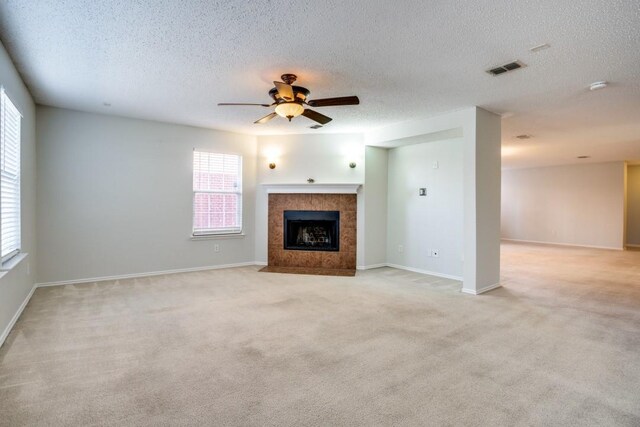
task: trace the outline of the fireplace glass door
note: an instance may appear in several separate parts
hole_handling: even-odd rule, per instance
[[[340,215],[339,211],[298,211],[288,210],[284,212],[284,249],[295,250],[322,251],[339,251],[339,220]]]

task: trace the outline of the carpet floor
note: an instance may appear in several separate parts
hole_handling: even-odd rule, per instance
[[[358,272],[355,277],[338,277],[258,273],[258,266],[38,289],[0,352],[0,426],[108,425],[353,426],[392,425],[531,426],[640,425],[640,253],[511,244],[504,244],[502,287],[479,297],[460,293],[460,282],[388,268]]]

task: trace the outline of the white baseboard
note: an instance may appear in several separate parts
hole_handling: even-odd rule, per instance
[[[386,267],[389,265],[385,263],[378,263],[380,264],[361,265],[356,267],[357,270],[366,270],[379,268]]]
[[[269,264],[265,261],[256,261],[252,264],[256,265],[261,266],[266,266]]]
[[[220,269],[231,268],[256,265],[256,262],[252,261],[246,262],[220,265],[189,268],[140,273],[120,275],[89,278],[50,282],[39,283],[34,286],[38,287],[59,286],[73,284],[89,283],[116,280],[156,276],[160,275],[173,274]]]
[[[36,285],[33,285],[30,291],[5,329],[0,336],[0,348],[4,343],[15,324],[18,320],[31,298],[37,287]]]
[[[414,272],[439,277],[460,281],[464,280],[462,277],[441,273],[409,267],[390,263],[387,263],[386,266],[393,268]]]
[[[500,287],[503,286],[499,283],[495,283],[497,284],[490,285],[478,290],[462,288],[461,292],[473,295],[479,295],[481,294]]]
[[[562,243],[528,240],[516,239],[502,238],[501,240],[503,241],[520,243],[535,244],[549,245],[558,246],[573,247],[584,248],[599,249],[612,250],[616,250],[620,251],[624,249],[622,248],[604,246],[584,245],[578,244]]]

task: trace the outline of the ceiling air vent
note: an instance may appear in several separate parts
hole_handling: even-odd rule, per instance
[[[495,76],[511,71],[526,67],[527,65],[517,60],[510,63],[506,64],[487,70],[487,74],[488,73]]]

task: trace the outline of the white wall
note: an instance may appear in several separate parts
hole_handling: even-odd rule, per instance
[[[463,282],[462,293],[479,294],[500,286],[500,199],[501,131],[500,116],[477,107],[473,107],[432,117],[400,123],[373,130],[365,134],[365,140],[368,145],[383,147],[399,147],[413,142],[416,137],[426,142],[446,141],[461,138],[463,142],[463,172],[462,176],[463,194],[463,231],[464,249]],[[389,223],[403,219],[398,219],[388,216]],[[389,193],[393,192],[390,186]]]
[[[250,262],[254,260],[256,141],[255,137],[199,128],[85,113],[46,107],[38,107],[38,181],[38,248],[41,255],[39,259],[38,282],[42,283]],[[243,186],[244,238],[194,241],[190,239],[192,223],[192,152],[195,149],[243,154]],[[214,252],[213,244],[220,244],[220,252]]]
[[[619,162],[508,170],[503,171],[502,186],[502,237],[508,239],[621,249],[623,245],[624,223],[624,162]]]
[[[36,213],[36,159],[35,106],[31,96],[22,81],[4,47],[0,43],[0,84],[23,116],[21,123],[21,232],[22,250],[29,255],[8,272],[0,273],[0,345],[4,339],[11,323],[22,304],[31,291],[35,279],[36,261]]]
[[[479,212],[477,202],[467,204],[467,199],[482,198],[484,188],[477,188],[478,159],[476,148],[483,111],[475,108],[382,131],[384,137],[421,139],[423,148],[405,147],[398,149],[394,163],[385,149],[364,146],[364,139],[378,134],[314,134],[253,137],[197,128],[40,107],[38,124],[39,197],[38,202],[39,251],[44,254],[39,266],[38,282],[54,282],[256,261],[267,262],[267,197],[261,183],[305,183],[310,176],[318,183],[364,183],[358,198],[358,267],[388,262],[411,268],[457,277],[462,275],[463,242],[468,234],[474,236],[471,260],[484,245],[483,226],[475,220],[468,231],[465,217],[476,218]],[[241,239],[191,242],[191,152],[193,148],[242,153],[245,157],[244,170],[245,193],[244,202],[246,236]],[[415,216],[430,246],[424,246],[424,239],[403,229],[405,251],[398,257],[397,244],[384,235],[387,221],[392,226],[405,224],[404,215]],[[399,192],[410,205],[406,208],[395,197],[403,176],[411,183],[418,178],[430,187],[428,200],[435,202],[426,209],[413,201],[412,196]],[[467,275],[465,266],[465,283],[480,290],[488,283],[475,269]],[[433,249],[439,250],[440,258],[425,256]],[[431,158],[439,161],[440,169],[433,170]],[[219,254],[213,251],[214,243],[222,246]],[[278,166],[273,171],[267,167],[271,160]],[[352,160],[358,164],[353,170],[348,165]],[[412,195],[420,187],[412,183]],[[468,159],[475,167],[464,167]]]
[[[463,274],[463,222],[464,218],[463,205],[463,140],[459,138],[442,141],[419,143],[421,138],[417,137],[412,140],[416,144],[390,149],[388,161],[388,212],[387,255],[389,263],[401,266],[460,278]],[[427,197],[418,196],[420,187],[427,187]],[[439,257],[430,256],[431,250],[439,250]],[[438,168],[434,169],[434,162],[438,162]]]
[[[258,136],[258,170],[257,175],[259,184],[272,183],[306,183],[308,178],[314,178],[316,183],[364,183],[364,149],[363,136],[359,134],[305,134],[297,135]],[[267,167],[270,160],[274,161],[278,167],[272,170]],[[357,165],[353,170],[348,165],[350,161],[355,161]]]
[[[366,146],[365,151],[365,181],[363,194],[364,198],[364,258],[363,267],[381,266],[387,263],[387,208],[388,186],[388,149]]]
[[[640,165],[634,165],[627,168],[627,244],[636,246],[640,246]]]
[[[464,208],[465,212],[464,227],[464,260],[464,280],[462,292],[473,294],[482,293],[500,286],[500,252],[501,170],[501,116],[479,108],[474,108],[471,113],[473,126],[465,126],[464,133]],[[473,277],[473,282],[467,279]]]
[[[263,263],[267,262],[267,218],[268,198],[265,190],[260,184],[277,184],[306,183],[308,178],[313,178],[316,183],[364,183],[365,164],[363,134],[305,134],[300,135],[258,136],[258,145],[256,215],[256,243],[255,252],[257,261]],[[362,194],[358,194],[358,242],[362,242],[364,237],[364,202]],[[358,244],[357,253],[357,264],[362,265],[365,248]],[[268,168],[268,163],[272,161],[278,165],[273,170]],[[356,168],[349,168],[350,161],[356,162]]]

